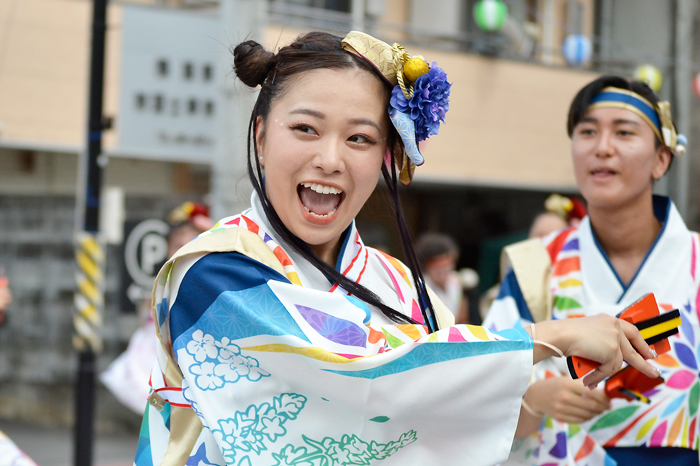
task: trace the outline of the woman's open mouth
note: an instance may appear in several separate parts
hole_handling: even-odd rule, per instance
[[[329,220],[337,211],[345,197],[345,193],[341,190],[331,186],[327,186],[317,183],[309,183],[305,182],[298,185],[297,190],[301,204],[305,210],[313,218],[320,220]]]
[[[599,167],[594,169],[590,172],[594,179],[598,179],[603,180],[608,179],[616,175],[618,173],[614,170],[606,167]]]

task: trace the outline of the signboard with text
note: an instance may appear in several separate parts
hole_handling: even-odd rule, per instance
[[[218,56],[226,46],[220,36],[221,25],[216,16],[190,11],[124,4],[122,27],[122,61],[120,71],[120,87],[119,108],[116,120],[117,140],[116,154],[163,160],[210,163],[214,155],[217,129],[217,82],[229,71],[218,69]]]

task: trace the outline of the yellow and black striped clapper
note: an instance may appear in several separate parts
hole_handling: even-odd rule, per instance
[[[670,336],[679,332],[678,328],[681,324],[681,319],[679,309],[675,309],[638,322],[633,322],[640,332],[646,343],[650,345],[661,342]],[[567,358],[567,365],[572,378],[577,379],[582,377],[600,365],[596,362],[574,356]]]
[[[678,327],[681,325],[681,319],[679,309],[675,309],[668,312],[642,321],[635,324],[647,344],[651,345],[667,338],[672,335],[679,333]]]

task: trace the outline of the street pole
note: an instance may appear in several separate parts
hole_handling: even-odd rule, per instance
[[[352,0],[351,4],[352,24],[352,30],[361,31],[365,31],[365,0]]]
[[[249,199],[252,188],[248,180],[246,164],[247,160],[246,146],[248,122],[257,95],[238,83],[234,84],[232,69],[233,57],[228,48],[223,48],[219,59],[220,67],[218,74],[218,106],[221,110],[218,117],[218,131],[211,175],[211,210],[214,218],[218,219],[241,211],[249,205]],[[266,2],[259,0],[221,0],[219,12],[223,34],[229,46],[233,46],[247,39],[252,39],[262,43]]]
[[[692,104],[693,100],[692,91],[693,27],[696,10],[696,0],[677,0],[676,4],[675,33],[675,60],[676,66],[674,75],[675,79],[673,88],[675,96],[674,118],[678,132],[685,135],[694,142],[690,129],[692,128]],[[697,172],[691,174],[691,156],[698,152],[689,144],[686,155],[675,160],[672,168],[674,177],[671,186],[674,202],[686,223],[696,222],[695,212],[689,207],[697,207],[698,188],[696,183],[689,183],[689,179],[696,179]]]
[[[81,211],[82,226],[75,228],[78,232],[76,240],[77,286],[75,297],[76,312],[74,316],[74,329],[73,345],[78,354],[78,371],[76,384],[74,440],[74,466],[91,466],[93,455],[96,367],[96,354],[101,350],[102,342],[100,333],[102,320],[104,271],[104,252],[97,238],[99,221],[100,197],[104,159],[102,153],[104,64],[107,8],[108,0],[93,0],[92,34],[89,87],[88,120],[86,150],[81,165],[82,178],[84,182],[83,191],[77,198],[83,203],[76,208]]]
[[[602,0],[600,3],[600,31],[601,29],[599,48],[599,60],[606,68],[604,71],[609,73],[611,71],[608,64],[612,58],[612,42],[613,38],[612,33],[613,0]]]

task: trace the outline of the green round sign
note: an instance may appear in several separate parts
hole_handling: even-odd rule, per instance
[[[473,12],[475,21],[480,28],[486,31],[492,32],[500,30],[504,24],[508,14],[508,7],[502,0],[480,0],[475,4]]]

